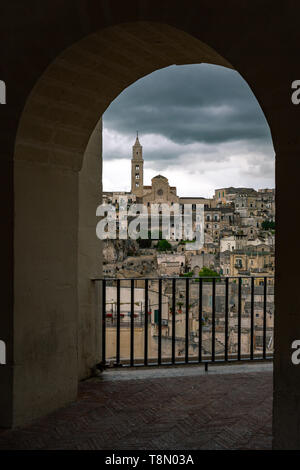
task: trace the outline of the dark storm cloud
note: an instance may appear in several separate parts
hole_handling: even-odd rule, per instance
[[[202,64],[187,66],[173,66],[158,71],[136,82],[123,92],[110,106],[104,115],[104,126],[108,129],[113,129],[120,134],[134,136],[135,130],[139,130],[141,135],[154,134],[160,135],[181,146],[197,143],[207,144],[212,147],[218,144],[237,141],[245,141],[250,146],[270,147],[272,145],[269,129],[261,109],[247,84],[237,72],[221,67]],[[180,155],[180,148],[169,150],[165,148],[162,153],[152,152],[148,156],[149,160],[173,158]]]
[[[203,64],[165,68],[145,77],[123,91],[105,112],[103,119],[104,128],[103,139],[104,173],[104,187],[108,190],[130,190],[130,168],[131,148],[135,140],[135,131],[139,129],[141,145],[143,145],[145,166],[144,183],[150,185],[151,178],[160,172],[169,178],[170,184],[177,186],[178,194],[189,196],[202,195],[210,198],[215,188],[224,186],[265,187],[274,187],[274,153],[269,128],[257,101],[247,84],[237,72],[220,67]]]

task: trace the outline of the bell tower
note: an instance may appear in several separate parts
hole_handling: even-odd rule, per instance
[[[143,196],[143,164],[144,162],[142,152],[142,147],[139,140],[137,131],[137,135],[135,143],[132,148],[131,172],[131,192],[139,197]]]

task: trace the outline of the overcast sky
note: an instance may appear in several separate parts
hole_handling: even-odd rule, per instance
[[[144,164],[144,185],[150,185],[152,177],[160,173],[168,178],[170,185],[177,186],[177,195],[182,196],[199,196],[212,197],[215,188],[231,186],[240,186],[257,188],[274,187],[274,152],[268,125],[255,97],[243,78],[236,72],[222,67],[205,64],[197,65],[173,66],[157,71],[139,80],[121,93],[104,113],[103,120],[103,171],[104,191],[130,191],[130,162],[137,129],[143,150]]]

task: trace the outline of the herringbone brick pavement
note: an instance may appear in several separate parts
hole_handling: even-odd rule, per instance
[[[110,380],[106,378],[111,372],[104,373],[104,378],[91,379],[80,384],[78,401],[24,428],[2,432],[0,436],[0,449],[94,449],[117,450],[130,449],[145,450],[242,449],[271,449],[272,379],[272,371],[221,375],[217,374],[211,375],[154,378],[135,380]]]

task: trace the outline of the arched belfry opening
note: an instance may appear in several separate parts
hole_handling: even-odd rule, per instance
[[[202,18],[198,26],[199,11],[194,4],[197,13],[181,16],[177,6],[171,15],[156,12],[157,8],[116,13],[116,20],[105,10],[105,22],[90,17],[91,22],[75,23],[65,29],[64,35],[57,31],[57,42],[43,36],[42,44],[44,50],[35,69],[33,53],[28,73],[18,91],[12,121],[19,124],[16,137],[7,124],[14,147],[13,178],[14,216],[13,274],[12,279],[14,301],[5,314],[2,336],[6,343],[6,366],[0,366],[0,379],[4,385],[0,403],[0,426],[7,427],[25,424],[76,399],[78,380],[88,377],[91,369],[101,358],[101,328],[93,279],[102,275],[102,260],[93,255],[101,243],[96,237],[96,208],[101,200],[101,117],[111,102],[127,87],[140,78],[156,70],[175,64],[209,63],[236,69],[249,84],[265,114],[270,127],[277,156],[277,189],[282,191],[277,202],[280,224],[288,223],[293,206],[284,211],[292,193],[288,188],[295,183],[296,174],[288,163],[296,160],[299,142],[292,131],[297,129],[295,107],[290,111],[286,104],[288,81],[290,69],[277,76],[271,72],[278,69],[277,57],[270,55],[264,39],[265,30],[252,28],[246,44],[241,29],[253,23],[249,16],[243,23],[233,19],[229,12],[217,12],[213,27],[209,12],[205,7],[204,12],[208,27]],[[298,304],[297,283],[299,277],[294,266],[285,277],[291,253],[284,230],[279,228],[277,242],[278,256],[281,262],[275,275],[282,285],[276,293],[277,311],[275,349],[277,340],[277,358],[275,362],[275,427],[276,445],[288,445],[280,433],[293,406],[299,404],[299,373],[292,368],[289,359],[289,347],[294,331],[300,328],[293,306]],[[289,436],[299,446],[299,437],[292,437],[300,420],[296,417]],[[278,35],[275,39],[276,53],[283,55],[282,42]],[[285,294],[292,291],[295,301],[286,307]],[[284,115],[294,123],[288,127],[283,122]],[[203,25],[203,42],[199,40]],[[26,70],[22,62],[18,70]]]

